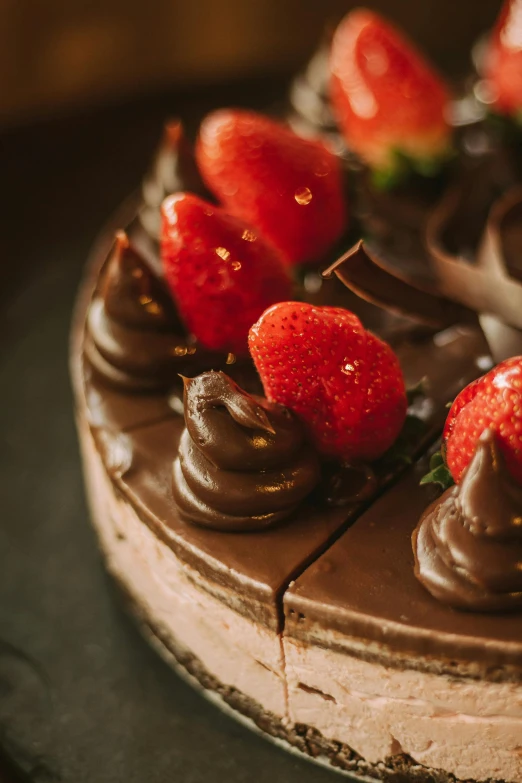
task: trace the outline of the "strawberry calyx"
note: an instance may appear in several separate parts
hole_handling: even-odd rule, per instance
[[[445,149],[431,157],[416,157],[398,148],[392,150],[389,157],[388,165],[382,168],[377,167],[371,169],[371,180],[374,187],[378,190],[385,191],[394,189],[412,179],[418,177],[422,179],[435,179],[443,175],[447,167],[455,157],[456,153],[451,145]]]
[[[424,379],[406,391],[409,408],[401,430],[395,441],[383,455],[374,460],[366,462],[327,461],[323,466],[324,477],[323,482],[323,494],[328,505],[339,507],[355,502],[363,502],[373,497],[378,486],[382,486],[399,475],[413,463],[428,431],[427,423],[413,412],[412,406],[418,400],[426,396]]]
[[[444,492],[455,484],[454,480],[444,458],[443,449],[433,453],[430,459],[429,466],[429,472],[422,477],[419,483],[422,485],[434,484],[440,486]]]
[[[412,413],[407,413],[403,426],[395,441],[392,445],[375,463],[379,470],[384,472],[401,464],[407,466],[412,464],[420,442],[427,432],[427,423],[419,417]]]
[[[451,99],[450,90],[441,76],[399,29],[378,14],[365,8],[354,9],[346,15],[337,28],[333,38],[330,57],[330,92],[334,115],[349,149],[356,153],[372,170],[394,172],[402,169],[395,152],[396,148],[416,165],[412,167],[422,173],[432,171],[431,159],[437,160],[446,156],[446,150],[452,146],[452,128],[449,122],[447,110]]]

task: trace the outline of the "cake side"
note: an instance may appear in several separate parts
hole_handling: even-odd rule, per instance
[[[290,715],[293,722],[313,724],[327,740],[349,744],[368,760],[382,760],[395,753],[405,753],[421,765],[443,769],[462,779],[496,778],[511,781],[521,780],[520,734],[522,723],[522,634],[513,614],[480,614],[456,611],[434,599],[414,577],[411,536],[430,495],[418,482],[427,463],[423,463],[378,501],[286,591],[284,645]],[[483,747],[488,747],[488,760],[482,758]]]

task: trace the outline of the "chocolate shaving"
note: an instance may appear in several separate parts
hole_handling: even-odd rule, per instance
[[[363,299],[382,308],[435,328],[445,328],[455,323],[473,321],[475,317],[469,309],[451,300],[455,297],[445,297],[424,288],[415,280],[385,266],[376,258],[369,254],[361,239],[357,244],[326,270],[322,275],[327,278],[334,273],[347,287]]]
[[[505,259],[504,231],[510,216],[522,207],[522,188],[516,187],[497,200],[490,211],[485,230],[477,251],[475,263],[470,263],[460,254],[449,251],[443,240],[445,230],[458,204],[459,195],[457,191],[450,192],[439,204],[428,223],[427,232],[427,242],[436,271],[440,290],[443,295],[456,299],[463,305],[479,313],[497,317],[506,324],[517,329],[522,329],[522,283],[510,276]]]

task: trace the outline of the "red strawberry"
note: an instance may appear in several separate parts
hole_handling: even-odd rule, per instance
[[[359,154],[372,168],[382,171],[395,170],[400,154],[413,161],[420,170],[433,164],[435,160],[446,155],[450,144],[451,131],[445,115],[449,99],[448,90],[441,78],[401,33],[376,13],[362,8],[348,14],[339,25],[333,38],[330,61],[331,75],[331,97],[335,114],[349,147]]]
[[[514,477],[522,484],[522,357],[515,357],[502,362],[485,375],[465,388],[456,398],[450,410],[443,434],[446,462],[455,481],[459,482],[476,449],[479,438],[486,429],[493,429],[497,434],[499,445],[505,457],[508,468]]]
[[[250,350],[263,384],[266,396],[270,401],[282,403],[296,412],[308,425],[312,437],[322,454],[354,462],[373,460],[385,452],[397,438],[405,419],[407,404],[404,382],[398,360],[390,347],[365,329],[354,313],[335,307],[320,307],[294,302],[283,302],[268,309],[250,331],[249,340]]]
[[[503,6],[494,29],[489,40],[484,59],[484,74],[491,92],[491,100],[496,110],[503,114],[516,115],[522,108],[522,5],[519,0],[506,0]]]
[[[202,123],[196,149],[197,161],[204,181],[230,212],[251,223],[280,250],[288,264],[318,262],[342,234],[346,224],[346,209],[340,160],[319,141],[302,139],[287,127],[254,112],[221,110],[210,114]]]
[[[188,328],[205,348],[239,353],[246,353],[248,330],[268,305],[288,298],[291,288],[290,280],[277,251],[241,220],[191,194],[179,193],[167,198],[162,204],[162,226],[161,251],[166,277],[182,317]]]

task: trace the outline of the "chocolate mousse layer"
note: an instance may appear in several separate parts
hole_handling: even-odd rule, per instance
[[[457,610],[433,597],[415,577],[411,535],[434,490],[418,484],[428,466],[425,458],[398,483],[364,512],[356,522],[288,588],[284,596],[285,626],[283,639],[290,721],[312,727],[326,745],[351,748],[366,761],[381,769],[385,779],[395,764],[406,757],[413,761],[412,775],[430,771],[430,780],[450,775],[451,779],[521,781],[522,775],[520,744],[522,720],[522,625],[511,612],[499,611],[486,614]],[[484,556],[476,563],[489,573],[489,581],[510,579]],[[500,500],[495,494],[485,504],[490,509]],[[513,564],[505,546],[503,558]]]

